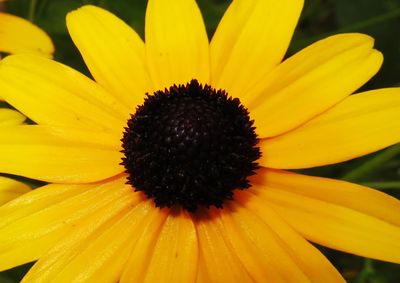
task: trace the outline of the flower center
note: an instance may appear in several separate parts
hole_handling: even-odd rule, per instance
[[[195,79],[186,85],[173,86],[163,91],[157,91],[152,95],[148,95],[143,104],[137,108],[136,113],[132,115],[125,130],[122,141],[124,157],[122,163],[129,175],[128,181],[137,191],[141,191],[154,200],[157,207],[168,207],[179,205],[191,212],[195,211],[199,206],[209,207],[214,206],[221,208],[225,200],[232,199],[234,189],[244,189],[250,186],[247,178],[252,175],[259,165],[255,162],[260,156],[260,152],[257,146],[258,141],[255,129],[246,109],[237,98],[232,99],[222,90],[216,90],[207,85],[203,86]]]

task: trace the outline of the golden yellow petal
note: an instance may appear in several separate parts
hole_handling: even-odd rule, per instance
[[[45,208],[56,204],[92,189],[95,185],[68,185],[50,184],[34,190],[15,199],[0,207],[0,215],[2,216],[0,219],[0,229],[9,224],[23,218],[36,213]]]
[[[144,282],[146,275],[146,271],[151,260],[151,256],[154,250],[156,243],[169,212],[168,209],[159,210],[161,209],[153,209],[153,213],[150,219],[147,220],[147,223],[143,223],[142,227],[138,231],[137,238],[134,239],[135,244],[132,250],[128,261],[123,272],[119,281],[121,283],[140,282]]]
[[[400,225],[400,218],[396,216],[400,214],[399,201],[393,197],[374,189],[343,181],[317,177],[308,176],[285,171],[262,168],[251,178],[251,182],[258,185],[269,186],[280,188],[302,195],[318,199],[327,202],[351,208],[366,214],[372,215],[395,225]]]
[[[204,211],[204,215],[196,221],[196,228],[199,241],[199,252],[200,256],[199,263],[199,270],[198,278],[204,282],[254,282],[253,280],[244,268],[238,257],[235,253],[232,247],[218,227],[217,223],[220,221],[218,212],[212,215]]]
[[[197,276],[195,282],[198,283],[219,282],[215,280],[213,282],[210,277],[211,276],[208,276],[206,265],[205,263],[206,259],[204,255],[202,253],[200,248],[199,251],[199,256],[198,261]],[[245,281],[239,281],[242,282],[247,282]]]
[[[7,127],[0,128],[0,154],[2,157],[0,160],[0,172],[23,176],[43,181],[61,183],[68,183],[91,182],[102,180],[116,175],[124,171],[123,165],[120,165],[122,154],[111,138],[105,134],[93,132],[80,132],[81,136],[72,135],[71,137],[66,136],[62,131],[53,131],[50,127],[26,125],[25,126]],[[97,140],[92,138],[100,138]]]
[[[153,252],[147,256],[151,258],[148,267],[142,266],[142,271],[144,274],[144,280],[140,282],[158,283],[181,282],[194,282],[197,274],[198,254],[198,245],[196,231],[190,215],[186,212],[181,211],[174,212],[169,215],[163,227],[158,236]],[[133,268],[132,265],[127,268]]]
[[[245,94],[249,88],[258,82],[264,80],[267,74],[280,63],[285,54],[301,12],[303,5],[303,0],[285,0],[281,1],[269,0],[234,0],[223,17],[212,39],[210,47],[211,57],[211,81],[213,86],[227,90],[229,94],[240,99],[246,105],[248,100]]]
[[[88,5],[71,12],[67,16],[67,26],[70,34],[75,44],[81,53],[91,73],[97,82],[103,86],[121,102],[134,111],[137,105],[141,103],[145,96],[145,93],[152,90],[150,79],[146,67],[146,63],[144,43],[132,28],[106,10],[93,6]]]
[[[374,190],[345,182],[323,178],[304,176],[292,173],[268,170],[262,170],[262,176],[257,178],[256,181],[264,184],[254,183],[252,191],[268,203],[293,227],[308,240],[331,248],[367,257],[393,262],[400,263],[400,220],[398,216],[400,212],[400,202],[389,196]]]
[[[106,251],[105,247],[98,247],[98,243],[106,236],[103,235],[116,230],[114,225],[132,211],[139,214],[135,218],[140,217],[140,211],[134,207],[144,199],[137,194],[129,187],[123,190],[130,190],[130,192],[105,206],[80,222],[79,223],[73,233],[69,233],[63,237],[62,241],[57,242],[48,252],[41,256],[37,263],[32,267],[24,278],[22,282],[37,282],[35,283],[55,281],[56,276],[62,271],[67,278],[66,269],[71,270],[71,262],[75,262],[90,250],[95,244],[98,250],[88,262],[101,262]],[[111,268],[101,274],[106,281],[116,273],[114,267],[121,267],[112,263],[119,263],[114,257],[114,261],[102,267],[104,271],[107,267]],[[88,264],[85,263],[80,265],[77,269],[72,269],[72,271],[78,271],[80,275],[84,273],[88,276],[84,280],[93,280],[93,273],[94,269],[86,268]],[[121,234],[126,232],[114,233],[114,236]],[[92,282],[102,282],[99,279]],[[133,233],[132,240],[136,237]],[[114,189],[122,189],[115,186]],[[108,241],[110,245],[114,241]],[[130,228],[129,224],[126,228]]]
[[[341,275],[323,254],[301,236],[291,227],[262,199],[255,195],[251,195],[246,191],[240,191],[235,198],[245,207],[252,211],[256,215],[261,218],[266,225],[269,226],[275,237],[280,241],[282,246],[287,253],[292,258],[307,277],[310,282],[345,282]],[[292,282],[297,282],[294,278]]]
[[[51,57],[54,51],[54,47],[52,42],[48,35],[41,29],[30,22],[24,19],[10,14],[0,13],[0,51],[14,54],[21,53],[29,53],[47,57]]]
[[[13,199],[30,191],[31,189],[29,186],[21,182],[17,181],[13,179],[0,176],[0,205],[1,205]]]
[[[234,251],[247,271],[255,282],[310,282],[300,266],[293,257],[283,242],[275,234],[272,228],[268,226],[256,215],[243,207],[236,206],[230,209],[226,208],[222,214],[222,225],[221,232],[230,243]]]
[[[7,126],[11,126],[18,125],[22,124],[25,120],[26,119],[24,115],[23,115],[17,111],[11,109],[5,108],[0,108],[0,127]]]
[[[54,278],[51,278],[53,282],[67,283],[72,282],[117,282],[120,276],[132,249],[144,225],[147,225],[147,221],[154,215],[154,206],[150,200],[139,204],[126,211],[124,215],[120,215],[119,219],[107,227],[100,233],[95,232],[91,235],[91,239],[79,243],[79,247],[74,247],[77,249],[76,254],[63,263],[61,270],[56,273],[53,272]],[[91,221],[97,221],[93,217]]]
[[[15,55],[7,57],[0,62],[0,92],[5,100],[34,121],[39,124],[59,126],[72,126],[80,128],[106,130],[120,136],[130,110],[123,106],[94,82],[72,69],[66,66],[48,59],[29,55]]]
[[[145,41],[148,66],[151,78],[156,88],[161,90],[174,84],[185,84],[191,80],[196,79],[201,83],[209,83],[209,45],[206,31],[200,11],[195,0],[149,0],[146,13],[145,34]]]
[[[379,71],[383,59],[381,53],[373,49],[373,38],[362,34],[339,34],[319,41],[309,46],[285,61],[271,73],[268,77],[252,90],[245,94],[255,99],[249,106],[252,118],[256,121],[257,132],[262,137],[269,137],[278,135],[288,131],[302,124],[336,104],[355,91]]]
[[[0,144],[19,144],[28,141],[26,144],[36,144],[40,145],[49,144],[56,144],[66,146],[89,146],[93,148],[112,150],[118,151],[121,150],[121,142],[115,138],[115,136],[110,133],[92,130],[84,130],[71,127],[61,127],[41,125],[18,125],[14,126],[0,127],[0,133],[2,133],[0,139]]]
[[[92,218],[93,213],[111,203],[123,198],[127,194],[132,194],[131,188],[124,186],[125,179],[119,179],[107,183],[87,185],[50,185],[37,189],[18,198],[6,204],[0,208],[0,218],[2,223],[0,227],[0,270],[4,270],[19,265],[36,260],[42,256],[53,246],[57,243],[62,240],[65,235],[72,233],[78,229],[79,223],[87,217]],[[70,189],[74,191],[65,199],[60,199],[58,194],[52,191],[56,191],[61,188],[64,194],[66,189]],[[52,205],[42,206],[54,197],[47,197],[46,190],[51,195],[55,196],[58,202],[51,202]],[[30,200],[33,195],[33,202],[27,204]],[[45,199],[43,202],[38,195]],[[27,208],[23,209],[26,203]],[[38,202],[36,204],[35,197]]]
[[[274,138],[262,140],[260,145],[263,155],[259,161],[265,167],[290,169],[295,168],[305,168],[336,163],[348,160],[371,153],[397,143],[400,141],[400,121],[399,117],[400,109],[400,88],[390,88],[365,92],[351,96],[314,119],[290,132]]]

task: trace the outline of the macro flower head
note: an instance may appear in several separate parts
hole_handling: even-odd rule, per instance
[[[68,14],[67,27],[94,80],[67,66],[45,58],[32,55],[11,55],[0,62],[0,92],[7,102],[32,120],[35,124],[0,128],[0,172],[43,181],[48,183],[0,207],[0,271],[36,260],[22,282],[344,282],[342,276],[311,242],[354,254],[400,264],[400,204],[398,200],[373,189],[341,181],[303,175],[285,170],[309,168],[346,161],[400,142],[400,88],[380,89],[353,94],[379,71],[383,55],[373,48],[374,40],[366,35],[354,33],[335,35],[319,41],[283,61],[302,9],[303,0],[234,0],[225,13],[213,37],[209,41],[200,11],[194,0],[148,0],[144,42],[128,25],[106,10],[93,6],[85,6]]]

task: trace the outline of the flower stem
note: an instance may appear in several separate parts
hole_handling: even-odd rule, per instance
[[[30,2],[28,14],[28,20],[32,22],[34,21],[35,13],[36,12],[37,0],[30,0]]]

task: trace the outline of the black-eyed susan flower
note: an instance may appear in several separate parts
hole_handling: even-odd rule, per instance
[[[382,89],[351,95],[377,72],[382,62],[382,55],[373,48],[373,39],[363,34],[342,34],[319,41],[282,62],[302,7],[302,1],[233,1],[209,44],[199,9],[193,0],[150,0],[146,11],[145,44],[132,29],[107,11],[91,6],[86,6],[67,15],[67,27],[96,82],[70,68],[50,60],[33,56],[19,55],[8,57],[0,63],[0,90],[9,103],[38,124],[0,129],[0,172],[23,176],[51,183],[18,198],[0,208],[0,269],[4,270],[28,262],[37,261],[23,282],[342,282],[343,278],[329,262],[309,241],[358,255],[400,263],[400,206],[397,200],[377,191],[346,182],[301,175],[281,170],[318,166],[344,161],[381,149],[400,141],[400,92],[398,88]]]

